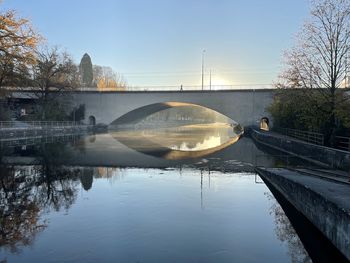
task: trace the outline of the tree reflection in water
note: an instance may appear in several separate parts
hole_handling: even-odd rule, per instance
[[[58,211],[63,208],[68,209],[75,201],[79,183],[79,169],[61,167],[56,165],[58,152],[62,153],[62,148],[57,145],[44,146],[41,149],[40,165],[28,166],[21,167],[17,166],[0,166],[0,249],[10,250],[13,253],[19,253],[21,247],[31,245],[34,240],[36,235],[44,229],[47,225],[47,221],[43,218],[43,214],[52,210]]]
[[[19,166],[11,165],[13,166],[0,165],[0,250],[8,250],[12,253],[21,253],[21,248],[32,244],[37,234],[44,230],[48,224],[44,217],[48,213],[53,210],[58,211],[62,209],[68,210],[76,200],[80,182],[83,189],[87,191],[92,187],[94,177],[99,178],[103,177],[106,178],[114,177],[118,178],[119,170],[115,168],[77,167],[68,167],[62,165],[63,161],[59,157],[67,158],[69,152],[64,144],[42,144],[36,152],[37,160],[40,164],[36,165]],[[0,263],[6,262],[6,259],[0,259]]]
[[[290,254],[291,262],[300,263],[311,263],[312,261],[305,249],[296,232],[290,222],[284,211],[271,192],[265,192],[265,196],[271,201],[271,205],[269,213],[274,216],[275,227],[275,231],[278,239],[283,242],[287,242],[288,246],[288,253]]]
[[[19,171],[12,168],[0,167],[0,196],[1,200],[0,205],[0,245],[2,248],[9,249],[13,252],[18,252],[18,247],[30,245],[34,239],[36,234],[40,232],[45,226],[45,222],[40,220],[40,204],[36,198],[32,195],[34,188],[36,188],[33,178],[28,178],[25,171]]]

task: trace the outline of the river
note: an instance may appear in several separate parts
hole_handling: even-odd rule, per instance
[[[254,166],[261,165],[268,167],[300,165],[301,161],[264,148],[242,134],[234,132],[230,125],[192,125],[183,127],[148,130],[124,130],[107,133],[66,136],[23,141],[18,145],[3,145],[1,149],[0,206],[0,262],[312,262],[310,256],[311,251],[307,251],[285,212],[270,190],[254,171]]]

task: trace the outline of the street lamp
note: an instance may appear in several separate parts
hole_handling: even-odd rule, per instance
[[[202,90],[204,90],[204,54],[206,51],[207,50],[203,50],[202,53]]]
[[[212,82],[211,69],[210,70],[210,78],[209,85],[210,89],[209,87],[210,91],[211,89],[212,84],[211,86]]]
[[[348,52],[345,57],[345,72],[344,83],[344,87],[347,88],[348,88],[348,83],[349,85],[348,80],[348,58],[349,60],[348,56]]]

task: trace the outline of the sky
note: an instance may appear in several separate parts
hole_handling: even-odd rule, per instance
[[[98,0],[4,0],[1,9],[15,9],[19,16],[30,19],[35,29],[43,35],[49,45],[56,45],[68,51],[78,63],[85,52],[91,56],[93,64],[109,66],[125,77],[130,86],[160,86],[201,85],[201,76],[202,54],[204,58],[205,85],[209,83],[209,72],[212,71],[212,85],[249,85],[270,84],[275,81],[283,66],[283,52],[292,47],[297,33],[308,16],[310,5],[308,0]]]

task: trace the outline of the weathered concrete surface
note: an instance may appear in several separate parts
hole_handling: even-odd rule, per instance
[[[319,165],[329,166],[334,168],[341,169],[346,171],[350,171],[350,152],[340,150],[308,143],[303,141],[286,136],[271,132],[258,131],[253,128],[250,132],[252,138],[256,141],[260,143],[276,149],[299,157]]]
[[[350,261],[350,186],[328,181],[322,179],[301,174],[297,172],[279,168],[255,168],[263,180],[268,182],[282,194],[294,207],[308,218]]]
[[[261,118],[270,116],[266,109],[267,106],[271,104],[273,96],[273,90],[240,90],[218,91],[188,91],[176,92],[172,91],[124,92],[80,92],[72,93],[73,99],[75,105],[84,104],[86,112],[85,116],[87,123],[90,116],[95,117],[97,123],[111,124],[127,113],[148,105],[173,102],[189,103],[205,107],[216,111],[223,114],[244,126],[258,124]]]

